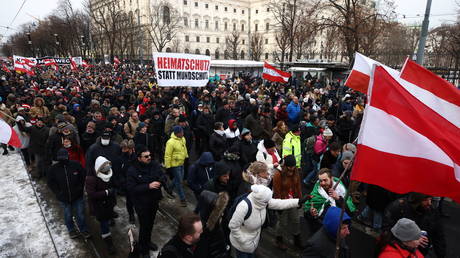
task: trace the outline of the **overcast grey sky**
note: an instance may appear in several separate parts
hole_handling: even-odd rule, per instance
[[[14,33],[14,29],[18,29],[20,25],[29,22],[34,21],[34,17],[41,19],[45,17],[56,9],[58,0],[2,0],[3,4],[2,8],[0,8],[0,34],[4,37]],[[422,22],[427,0],[394,0],[396,5],[396,11],[401,22],[409,24],[420,23]],[[456,2],[460,2],[460,0],[433,0],[430,21],[430,27],[438,26],[443,23],[451,23],[455,21],[457,17],[458,6]],[[82,4],[82,0],[71,0],[75,8],[81,8]],[[24,2],[22,9],[18,12],[18,11]],[[13,29],[8,29],[4,27],[10,27]],[[13,17],[18,13],[17,18]],[[402,18],[404,14],[407,18]]]

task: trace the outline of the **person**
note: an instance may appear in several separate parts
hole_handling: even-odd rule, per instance
[[[240,134],[240,129],[239,131],[237,120],[233,119],[230,119],[228,122],[228,127],[225,131],[225,135],[227,142],[227,146],[231,146],[237,141]]]
[[[246,219],[249,209],[248,203],[245,201],[240,201],[237,205],[229,223],[230,233],[230,241],[232,245],[236,250],[236,258],[249,258],[254,257],[254,252],[259,244],[261,229],[266,217],[267,208],[277,210],[284,210],[299,207],[303,201],[295,198],[282,200],[272,198],[273,194],[269,188],[263,185],[251,185],[251,192],[246,197],[251,204],[251,212],[248,218]]]
[[[83,149],[75,142],[74,142],[73,138],[68,136],[64,136],[62,139],[62,143],[63,147],[64,148],[68,151],[69,155],[69,160],[71,160],[79,162],[83,167],[83,169],[86,164],[85,163],[85,155]]]
[[[293,155],[296,159],[296,165],[299,169],[300,168],[301,162],[301,145],[300,130],[298,125],[296,125],[291,127],[291,129],[286,135],[283,141],[282,149],[283,149],[282,153],[283,157],[285,157],[289,155]]]
[[[188,154],[186,146],[186,141],[183,135],[183,128],[177,125],[173,127],[173,131],[170,138],[167,142],[166,145],[164,161],[165,161],[165,166],[168,171],[168,173],[174,177],[173,181],[174,187],[178,193],[182,207],[186,207],[187,203],[184,192],[182,184],[183,179],[184,175],[184,162],[187,157],[188,159]]]
[[[201,194],[199,200],[199,213],[204,228],[196,249],[196,256],[202,258],[230,258],[230,247],[226,239],[227,239],[224,228],[225,227],[223,217],[227,208],[230,198],[227,192],[214,193],[210,191],[204,190]]]
[[[139,220],[139,238],[138,242],[139,252],[143,257],[150,257],[149,250],[158,251],[158,246],[150,241],[151,235],[159,203],[162,197],[161,187],[165,185],[166,181],[166,178],[157,162],[152,160],[151,154],[145,145],[138,145],[136,148],[137,159],[132,164],[127,173],[127,187],[128,193],[134,205],[135,210]]]
[[[85,219],[85,203],[83,198],[86,172],[82,166],[77,162],[69,160],[69,155],[66,149],[62,148],[58,151],[56,158],[58,162],[50,167],[48,171],[47,182],[48,186],[54,194],[64,209],[64,219],[70,238],[76,238],[81,234],[84,238],[88,238],[91,236],[88,231]],[[76,230],[73,218],[74,211],[76,211],[75,215],[78,227]]]
[[[114,217],[113,209],[116,203],[115,191],[110,182],[110,180],[113,174],[112,170],[111,163],[108,159],[102,156],[98,156],[95,161],[94,170],[90,170],[90,172],[86,178],[85,187],[87,193],[89,206],[91,215],[95,216],[100,225],[100,230],[101,236],[106,245],[107,250],[110,255],[116,255],[116,250],[111,236],[110,227],[110,222]]]
[[[256,160],[259,161],[263,162],[267,165],[269,174],[272,176],[278,171],[281,170],[281,164],[280,166],[281,159],[279,155],[274,142],[270,139],[266,139],[259,142],[258,147],[258,151],[256,156]]]
[[[231,184],[229,183],[230,175],[230,168],[222,161],[215,163],[215,164],[213,169],[214,177],[210,180],[204,185],[203,189],[206,190],[217,193],[224,192],[226,192],[230,194],[228,195],[232,195],[231,190]]]
[[[129,119],[124,125],[124,132],[127,138],[132,139],[133,139],[136,133],[138,127],[140,123],[139,117],[137,112],[132,112]]]
[[[143,145],[147,147],[149,151],[153,153],[153,148],[154,144],[152,135],[147,131],[148,129],[148,125],[144,122],[140,122],[138,126],[136,131],[137,131],[133,139],[136,146],[137,145]]]
[[[273,135],[271,139],[275,142],[276,148],[278,152],[278,153],[282,153],[282,144],[286,134],[287,134],[288,130],[288,129],[284,121],[278,121],[275,128],[273,130]]]
[[[238,147],[238,153],[240,153],[240,163],[243,168],[247,167],[247,165],[255,161],[256,161],[257,147],[257,145],[253,142],[252,135],[250,130],[244,127],[240,135],[240,140],[235,143]]]
[[[127,192],[127,172],[133,162],[135,161],[136,157],[135,149],[135,145],[133,140],[124,139],[120,144],[121,149],[122,153],[120,157],[122,163],[120,172],[121,176],[121,187],[118,193],[126,196],[126,207],[128,214],[130,223],[135,225],[135,219],[133,202],[131,196]]]
[[[215,161],[220,161],[222,158],[223,153],[224,153],[227,148],[227,142],[225,136],[225,131],[222,122],[216,122],[214,125],[214,131],[210,137],[209,140],[209,148],[211,152],[213,155]]]
[[[295,156],[290,155],[285,157],[283,166],[281,171],[277,170],[274,174],[273,179],[273,190],[274,198],[279,199],[287,199],[300,198],[302,197],[301,184],[299,170],[296,166]],[[295,247],[301,248],[302,246],[300,236],[300,224],[298,212],[296,208],[280,211],[278,223],[276,229],[276,246],[282,250],[288,249],[283,240],[283,235],[290,234],[293,236]]]
[[[256,162],[251,163],[247,169],[241,173],[241,183],[239,184],[236,196],[239,196],[243,194],[251,192],[251,185],[256,184],[260,184],[264,185],[268,187],[271,182],[271,176],[268,172],[268,166],[264,162],[258,161],[254,161]]]
[[[288,115],[288,124],[291,126],[296,125],[299,123],[299,119],[301,110],[298,97],[294,96],[292,99],[292,100],[287,107],[286,111]]]
[[[349,249],[345,241],[346,237],[350,234],[351,217],[344,211],[341,225],[340,221],[341,209],[336,207],[330,207],[327,211],[324,217],[321,228],[308,240],[306,248],[302,251],[301,258],[334,258],[336,251],[336,241],[338,230],[340,239],[339,248],[339,258],[350,258]]]
[[[209,139],[212,133],[213,126],[214,124],[214,120],[209,106],[205,105],[204,107],[203,105],[203,110],[199,115],[196,121],[196,129],[198,141],[201,145],[199,149],[199,152],[206,151],[208,151],[209,147]]]
[[[344,185],[340,182],[334,190],[333,186],[340,180],[332,176],[330,169],[325,168],[318,171],[318,182],[314,185],[313,189],[310,194],[313,197],[304,204],[305,217],[311,226],[315,231],[319,228],[321,224],[321,220],[329,207],[342,207],[342,204],[346,195],[346,189]],[[353,213],[356,209],[350,197],[346,201],[346,209],[349,214]]]
[[[422,239],[423,237],[420,229],[415,222],[409,219],[405,218],[400,218],[397,222],[391,229],[391,234],[386,238],[380,241],[379,245],[382,246],[381,251],[377,251],[378,253],[378,258],[424,258],[424,256],[418,249],[423,240]]]
[[[30,134],[30,140],[29,151],[34,155],[35,159],[35,166],[36,170],[33,170],[37,173],[32,173],[32,176],[39,179],[45,175],[45,169],[47,166],[48,160],[48,156],[44,150],[46,150],[46,146],[47,140],[49,136],[49,128],[44,122],[42,117],[38,117],[35,125],[28,127],[23,127],[23,123],[18,123],[18,126],[24,131]]]
[[[199,216],[193,213],[189,213],[184,215],[180,218],[177,233],[174,237],[167,242],[161,250],[157,258],[199,258],[195,254],[196,245],[200,239],[200,237],[203,232],[203,225]]]
[[[200,157],[195,163],[190,166],[187,179],[188,185],[194,193],[197,200],[197,202],[205,184],[214,177],[214,173],[213,168],[215,162],[213,157],[210,152],[203,152]],[[197,208],[194,210],[196,211],[199,209]]]
[[[420,250],[422,254],[427,255],[430,250],[431,245],[437,257],[442,258],[446,257],[446,244],[442,222],[438,212],[432,207],[432,197],[421,193],[410,193],[409,195],[398,199],[389,204],[384,213],[383,228],[385,232],[401,218],[407,218],[413,220],[421,230],[427,231],[427,236],[424,236],[420,245]]]
[[[322,133],[316,136],[315,137],[314,145],[313,148],[313,152],[311,156],[311,170],[308,174],[304,180],[308,184],[314,180],[317,174],[319,167],[319,165],[322,159],[323,154],[326,152],[330,141],[333,135],[331,130],[327,127]]]
[[[320,169],[323,168],[333,169],[333,168],[337,161],[340,153],[340,149],[341,149],[338,143],[334,142],[330,144],[328,149],[324,154],[321,160],[320,165]]]

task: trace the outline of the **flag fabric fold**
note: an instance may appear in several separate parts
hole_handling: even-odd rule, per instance
[[[270,65],[266,62],[264,62],[263,73],[263,79],[274,82],[287,83],[291,75],[290,73],[282,71]]]
[[[21,147],[21,142],[15,130],[8,124],[4,121],[5,120],[0,119],[0,143],[6,144],[19,148]]]
[[[358,148],[351,179],[380,186],[397,193],[418,192],[436,196],[444,196],[460,202],[460,130],[459,126],[460,122],[460,97],[457,89],[429,71],[411,61],[407,61],[399,76],[392,71],[380,65],[376,65],[370,77],[370,85],[368,91],[368,104],[365,109],[364,115],[358,139]]]

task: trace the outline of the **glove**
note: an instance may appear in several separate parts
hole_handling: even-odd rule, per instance
[[[300,198],[299,199],[298,204],[298,208],[301,208],[305,202],[313,198],[313,196],[311,195],[305,195],[304,197]]]

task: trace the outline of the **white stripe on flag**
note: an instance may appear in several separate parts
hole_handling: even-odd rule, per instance
[[[12,133],[12,129],[4,120],[0,119],[0,142],[3,143],[7,144],[10,141]]]

